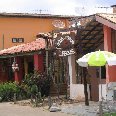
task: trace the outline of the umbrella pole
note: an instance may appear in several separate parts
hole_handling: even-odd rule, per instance
[[[99,74],[100,82],[101,92],[100,90],[101,96],[101,100],[99,102],[99,110],[100,116],[104,116],[103,115],[102,102],[103,99],[102,94],[102,88],[101,75],[101,66],[99,69]]]

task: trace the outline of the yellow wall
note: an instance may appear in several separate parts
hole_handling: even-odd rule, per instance
[[[59,18],[33,18],[16,17],[0,17],[0,51],[3,47],[3,33],[4,35],[4,48],[8,48],[15,45],[22,44],[20,43],[12,43],[12,38],[24,38],[24,41],[25,43],[30,42],[34,40],[35,40],[35,36],[40,32],[50,32],[55,29],[56,29],[52,24],[53,20],[58,20]],[[60,18],[65,24],[66,22],[67,24],[67,19],[62,19]]]

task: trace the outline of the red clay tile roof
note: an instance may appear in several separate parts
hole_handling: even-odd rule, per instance
[[[16,46],[10,47],[12,48],[5,49],[0,51],[0,56],[5,55],[9,55],[21,53],[25,53],[33,51],[37,51],[38,50],[46,48],[45,47],[45,40],[41,38],[40,38],[35,41],[33,41],[29,43],[23,44]]]

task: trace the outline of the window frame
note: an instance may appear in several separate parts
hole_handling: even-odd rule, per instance
[[[12,38],[12,43],[17,43],[17,38]]]
[[[24,43],[24,38],[12,38],[12,43]]]

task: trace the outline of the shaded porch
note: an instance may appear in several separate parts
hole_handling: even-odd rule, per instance
[[[77,30],[77,37],[76,44],[75,46],[77,50],[76,59],[80,58],[82,56],[87,53],[92,52],[99,50],[104,50],[116,53],[116,47],[115,49],[116,43],[116,30],[114,29],[115,23],[116,22],[111,22],[109,17],[111,16],[107,17],[108,13],[105,18],[104,14],[96,14],[96,15],[74,19],[78,22],[82,22],[82,24]],[[107,67],[102,67],[101,74],[102,79],[102,83],[99,82],[99,72],[100,74],[99,68],[95,67],[88,67],[88,73],[87,78],[89,89],[89,94],[90,100],[96,101],[100,100],[101,96],[100,91],[100,84],[104,85],[103,86],[102,90],[103,92],[103,96],[106,100],[107,97],[109,100],[108,95],[107,88],[106,88],[108,83],[113,82],[115,82],[116,80],[115,76],[116,74],[114,71],[116,68],[115,66],[110,67],[106,66]],[[82,74],[81,67],[77,66],[77,83],[82,83],[82,79],[81,72]],[[111,18],[112,20],[114,15],[112,13]],[[103,23],[101,22],[106,21],[107,23]],[[85,22],[83,26],[83,24],[84,20]],[[109,25],[111,27],[108,27]],[[111,25],[109,24],[112,23]],[[100,20],[101,19],[103,20]],[[107,25],[108,23],[108,26]],[[113,96],[114,98],[114,95]]]

